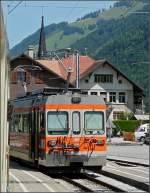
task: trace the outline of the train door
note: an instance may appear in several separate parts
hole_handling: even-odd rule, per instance
[[[38,137],[39,141],[38,142],[39,156],[42,160],[45,159],[46,155],[45,151],[46,139],[46,132],[45,128],[46,130],[45,121],[45,112],[43,111],[39,111],[39,139]]]
[[[33,124],[34,116],[34,112],[32,112],[34,111],[30,112],[29,117],[29,147],[30,145],[29,154],[29,158],[33,160],[34,160],[34,146],[35,142],[34,137],[34,122]]]
[[[30,157],[36,164],[38,161],[38,151],[39,135],[39,110],[37,108],[33,108],[32,113],[30,115],[31,119],[30,117]]]
[[[72,133],[71,131],[74,141],[73,139],[74,142],[73,143],[78,146],[79,146],[80,141],[81,129],[81,112],[79,111],[72,111],[72,128],[71,126],[72,130]]]

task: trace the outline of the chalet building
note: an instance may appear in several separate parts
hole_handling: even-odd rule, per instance
[[[44,30],[43,16],[42,21],[38,53],[36,57],[32,46],[29,46],[28,53],[27,55],[23,54],[11,60],[11,71],[10,92],[10,96],[12,99],[17,97],[22,96],[27,92],[45,87],[59,87],[66,88],[68,84],[71,87],[75,87],[76,83],[77,71],[76,65],[77,61],[75,55],[71,54],[66,55],[60,58],[58,57],[48,57],[46,49]],[[143,89],[133,82],[112,64],[106,60],[98,60],[96,61],[88,56],[79,56],[79,87],[85,90],[85,94],[102,96],[103,98],[110,108],[109,115],[110,120],[118,119],[122,117],[124,112],[133,112],[137,114],[143,112]]]
[[[79,88],[86,90],[85,94],[102,96],[107,104],[112,108],[111,119],[117,119],[121,117],[124,112],[134,112],[134,113],[143,111],[143,89],[141,88],[133,82],[115,67],[111,63],[106,60],[100,60],[96,61],[88,56],[80,56],[80,77]],[[60,60],[56,59],[35,59],[29,56],[23,54],[11,60],[11,79],[10,94],[11,98],[14,98],[25,95],[25,91],[29,92],[33,90],[38,89],[45,87],[59,87],[66,88],[67,84],[68,76],[68,69],[72,69],[69,79],[69,87],[75,87],[76,83],[76,65],[75,58],[72,56],[67,57]]]

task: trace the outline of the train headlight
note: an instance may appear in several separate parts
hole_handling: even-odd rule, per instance
[[[103,140],[97,140],[96,144],[99,145],[104,145],[105,143],[105,141]]]
[[[71,101],[73,102],[71,103],[80,103],[81,102],[81,98],[79,94],[75,93],[72,97]]]
[[[48,140],[48,145],[49,147],[53,147],[56,146],[56,140],[50,140],[49,142]]]

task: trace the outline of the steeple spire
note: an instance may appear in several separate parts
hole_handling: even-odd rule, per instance
[[[38,52],[38,58],[40,59],[45,56],[46,56],[46,51],[47,53],[46,48],[45,34],[44,29],[44,16],[42,16],[41,28],[40,33],[39,45]]]

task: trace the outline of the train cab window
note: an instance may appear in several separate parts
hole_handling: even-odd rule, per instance
[[[49,110],[47,120],[47,126],[48,134],[53,135],[64,135],[68,134],[69,130],[68,125],[68,112],[62,111],[50,112]]]
[[[91,111],[87,111],[86,113],[85,111],[84,118],[84,126],[85,134],[90,135],[100,135],[104,134],[105,130],[104,129],[104,116],[103,112]]]
[[[80,134],[81,127],[80,124],[80,112],[73,112],[72,115],[72,124],[73,134],[77,134],[75,135]]]

